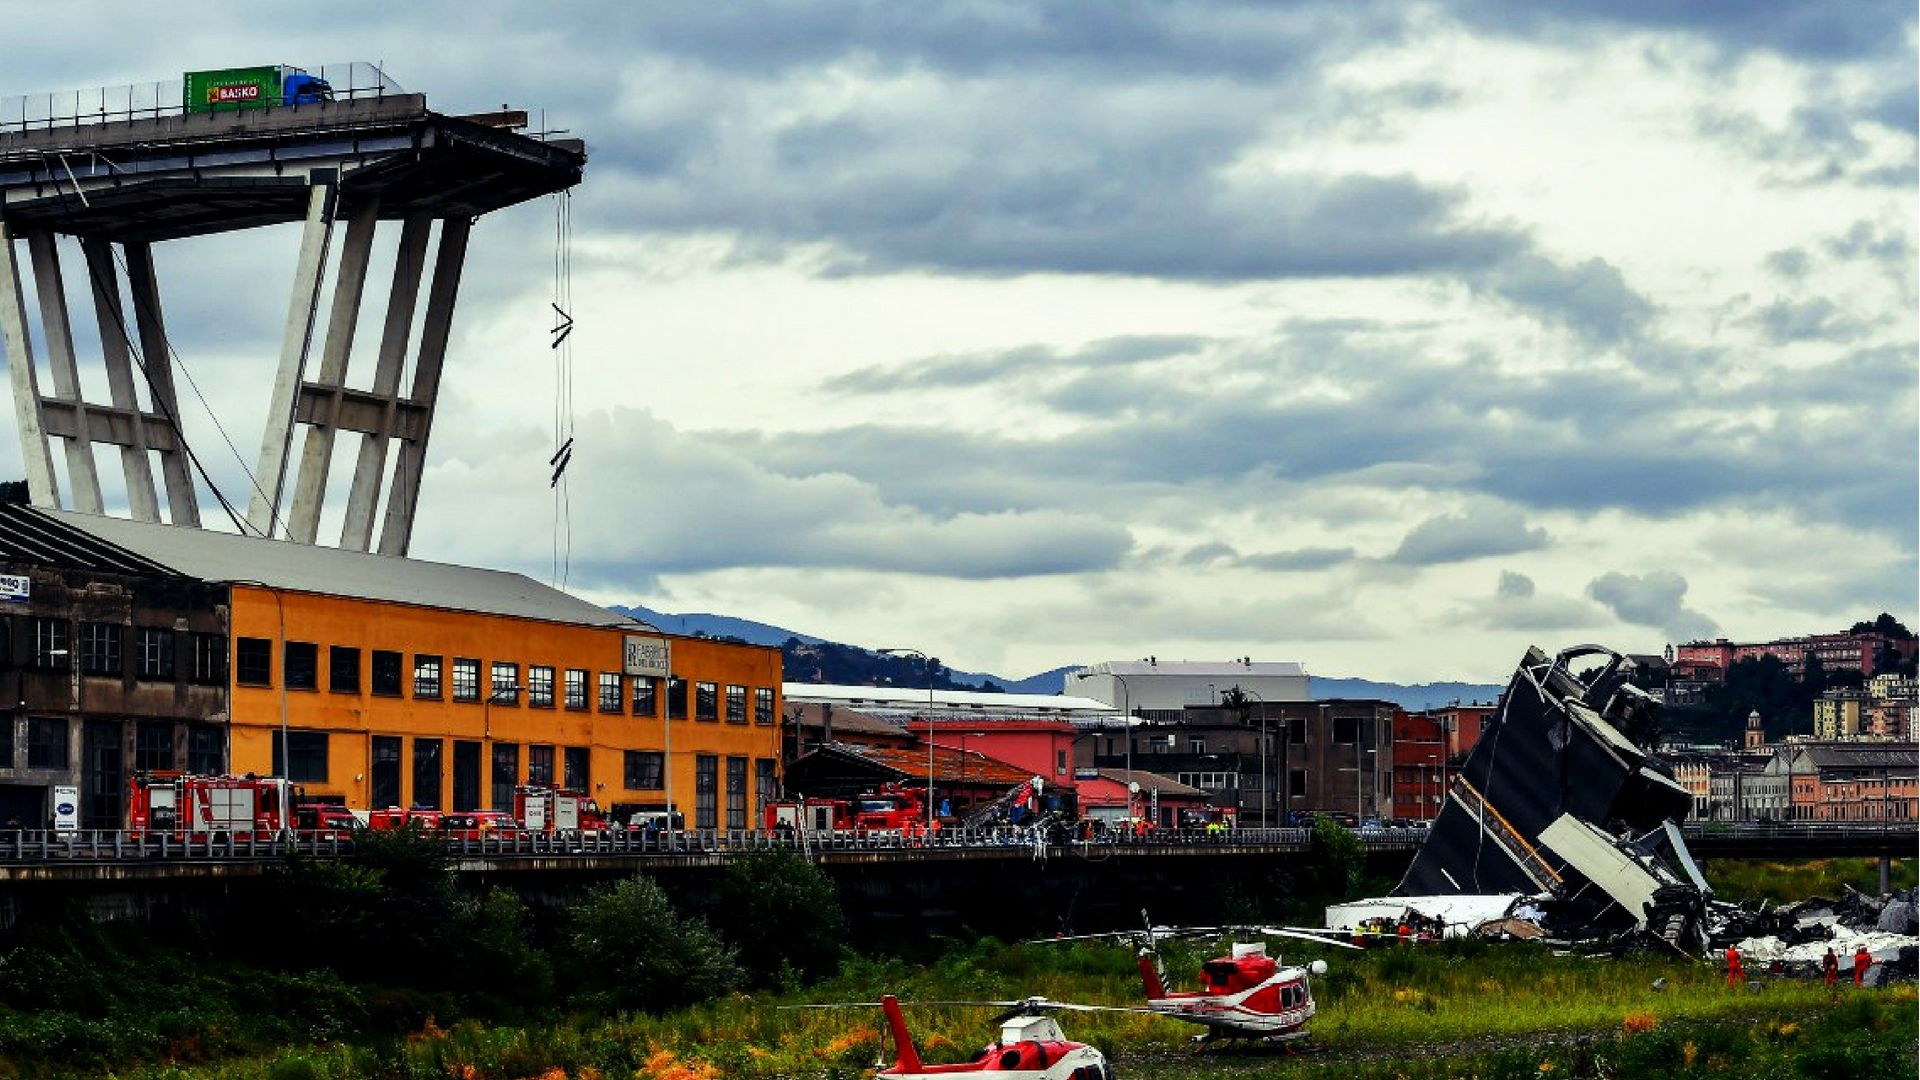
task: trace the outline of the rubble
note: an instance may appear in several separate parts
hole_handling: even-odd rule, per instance
[[[1658,740],[1658,703],[1628,681],[1631,661],[1613,650],[1587,644],[1551,656],[1530,647],[1460,773],[1395,896],[1519,893],[1540,896],[1548,933],[1571,939],[1611,939],[1626,933],[1649,935],[1688,955],[1703,955],[1707,944],[1703,920],[1706,889],[1675,825],[1691,809],[1691,797],[1651,750]],[[1596,662],[1598,668],[1576,675],[1575,662]]]
[[[1461,770],[1407,873],[1390,897],[1328,908],[1329,928],[1349,928],[1357,919],[1388,909],[1443,913],[1448,932],[1538,938],[1574,951],[1622,953],[1643,948],[1673,950],[1697,959],[1712,959],[1733,944],[1762,970],[1779,975],[1817,975],[1827,947],[1844,953],[1843,970],[1851,972],[1854,950],[1864,945],[1875,960],[1866,975],[1873,982],[1914,977],[1919,943],[1913,893],[1871,898],[1850,889],[1838,898],[1814,897],[1787,905],[1716,903],[1677,828],[1693,801],[1657,755],[1659,704],[1628,681],[1632,661],[1609,649],[1585,644],[1551,656],[1530,647]]]

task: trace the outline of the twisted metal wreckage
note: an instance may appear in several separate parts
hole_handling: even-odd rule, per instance
[[[1626,656],[1596,645],[1581,645],[1552,656],[1532,647],[1518,667],[1489,726],[1483,730],[1395,896],[1458,894],[1514,894],[1536,897],[1544,928],[1557,937],[1614,936],[1628,932],[1650,935],[1686,955],[1701,956],[1707,949],[1706,900],[1710,893],[1676,825],[1691,810],[1692,796],[1652,752],[1658,738],[1659,702],[1628,680],[1633,666]],[[1577,675],[1573,665],[1583,660],[1598,666]]]

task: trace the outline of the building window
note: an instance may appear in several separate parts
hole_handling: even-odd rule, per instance
[[[1289,719],[1285,722],[1287,726],[1287,740],[1292,745],[1307,745],[1307,725],[1304,720]]]
[[[550,745],[529,745],[527,757],[527,785],[537,787],[552,787],[554,774],[554,747]]]
[[[657,682],[653,677],[635,676],[632,680],[632,713],[637,716],[654,716],[657,711]]]
[[[758,757],[755,761],[755,796],[754,821],[759,824],[765,821],[765,810],[768,803],[779,798],[775,759]]]
[[[376,736],[371,739],[370,808],[375,809],[401,806],[401,771],[402,739],[392,736]]]
[[[41,617],[36,617],[32,619],[34,639],[33,666],[41,668],[66,668],[69,662],[68,625],[65,620]]]
[[[510,812],[514,810],[514,791],[518,783],[518,745],[495,743],[492,749],[491,780],[492,808]]]
[[[600,673],[598,677],[598,709],[604,713],[620,713],[623,709],[624,695],[623,676],[618,673]]]
[[[773,725],[775,716],[775,696],[772,688],[761,687],[754,690],[755,702],[754,720],[756,724],[766,726]]]
[[[684,719],[687,714],[687,681],[677,676],[670,676],[667,682],[667,719]]]
[[[563,787],[584,793],[591,793],[591,756],[590,747],[566,747],[563,754]]]
[[[588,707],[587,690],[587,671],[579,669],[567,669],[564,673],[564,708],[572,710],[584,710]]]
[[[0,769],[12,770],[15,766],[15,751],[14,726],[10,718],[0,722]]]
[[[1188,753],[1195,755],[1203,755],[1207,753],[1205,738],[1200,736],[1189,736],[1188,741]]]
[[[308,732],[292,731],[284,734],[285,754],[282,753],[282,739],[277,732],[273,742],[273,764],[275,773],[295,782],[328,783],[328,734],[324,732]]]
[[[726,719],[728,723],[743,724],[748,723],[746,686],[728,684],[726,688]]]
[[[225,732],[221,727],[197,724],[188,726],[187,737],[187,770],[197,775],[220,775],[226,773]]]
[[[1359,742],[1362,730],[1360,718],[1349,716],[1335,716],[1333,720],[1333,742],[1338,743],[1354,743]]]
[[[696,755],[696,773],[695,780],[696,814],[695,827],[699,829],[714,829],[718,827],[718,756],[709,754]]]
[[[456,740],[453,744],[452,779],[452,810],[457,811],[468,811],[480,808],[481,776],[481,745],[478,741]]]
[[[1213,791],[1228,790],[1237,787],[1237,773],[1215,772],[1183,772],[1176,775],[1179,782],[1188,786]]]
[[[438,810],[442,809],[442,764],[441,760],[442,740],[435,738],[416,738],[413,742],[414,757],[413,764],[413,789],[412,806]]]
[[[442,696],[442,657],[438,655],[416,654],[414,658],[414,674],[413,695],[416,699],[437,700]]]
[[[456,701],[476,702],[480,700],[480,661],[476,659],[455,658],[452,662],[452,698]]]
[[[169,628],[141,627],[136,629],[136,676],[143,679],[170,680],[174,678],[174,653],[175,633]]]
[[[122,631],[120,625],[95,622],[82,622],[80,629],[81,664],[83,673],[93,675],[119,675],[123,672],[121,647]]]
[[[13,667],[13,659],[11,626],[12,620],[10,616],[0,614],[0,667]]]
[[[1067,755],[1067,751],[1063,750],[1056,750],[1056,774],[1062,776],[1066,775],[1068,770]]]
[[[317,644],[310,642],[289,641],[284,644],[284,686],[289,689],[317,690]]]
[[[1304,798],[1307,793],[1307,770],[1289,770],[1289,798]]]
[[[490,691],[490,700],[497,703],[517,703],[519,690],[527,688],[519,683],[519,666],[511,662],[494,661],[491,666]],[[551,669],[547,669],[548,673],[548,700],[546,704],[551,705]]]
[[[748,793],[747,789],[748,759],[743,756],[729,756],[726,760],[726,802],[727,828],[737,830],[747,828],[747,811]]]
[[[1154,734],[1147,737],[1145,745],[1148,753],[1161,754],[1172,753],[1174,746],[1174,736],[1170,734]]]
[[[372,694],[384,696],[401,696],[402,690],[403,656],[400,652],[374,649],[371,653],[370,688]]]
[[[630,790],[655,791],[664,789],[664,756],[661,752],[639,751],[626,751],[624,755],[624,786]]]
[[[30,717],[27,722],[27,767],[31,769],[67,769],[69,765],[68,722],[65,718],[46,718]]]
[[[718,721],[718,683],[702,681],[695,684],[695,706],[694,719],[701,721]]]
[[[361,690],[360,673],[361,652],[358,648],[334,645],[329,647],[329,690],[336,693],[359,694]]]
[[[193,683],[206,685],[223,685],[227,678],[227,640],[223,635],[208,633],[192,633],[190,637],[192,652],[192,667],[189,677]],[[263,669],[263,674],[270,673],[270,661]]]
[[[528,704],[533,707],[551,708],[554,704],[554,670],[551,666],[533,665],[528,668],[528,680],[527,684]]]
[[[241,637],[237,639],[235,678],[236,684],[266,686],[271,684],[272,642],[265,639]]]
[[[140,722],[136,727],[135,768],[144,771],[169,771],[175,768],[175,759],[172,723],[163,721],[155,722]]]

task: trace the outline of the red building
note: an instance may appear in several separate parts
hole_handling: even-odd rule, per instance
[[[1916,642],[1914,638],[1893,638],[1877,630],[1784,638],[1762,643],[1740,643],[1721,638],[1710,641],[1693,641],[1671,648],[1674,672],[1705,673],[1717,670],[1720,679],[1735,661],[1773,656],[1798,673],[1804,673],[1808,656],[1817,656],[1826,671],[1858,671],[1868,678],[1877,672],[1880,657],[1887,655],[1909,658],[1915,654]]]
[[[1395,711],[1392,723],[1392,816],[1426,822],[1438,815],[1455,770],[1475,744],[1494,711],[1494,705],[1455,705],[1418,712]]]

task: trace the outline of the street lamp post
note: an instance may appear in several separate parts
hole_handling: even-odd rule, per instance
[[[492,781],[492,771],[494,767],[493,751],[491,744],[491,706],[496,703],[517,702],[519,693],[527,688],[522,684],[500,684],[492,686],[487,696],[483,701],[483,742],[488,762],[488,779]],[[489,795],[487,800],[490,804],[495,801],[491,793],[493,785],[489,782]],[[494,806],[495,810],[512,810],[511,803],[506,807]],[[518,779],[517,774],[513,779],[517,783]]]
[[[1271,803],[1271,798],[1268,778],[1267,751],[1268,738],[1264,696],[1255,691],[1249,690],[1236,684],[1232,689],[1232,693],[1254,697],[1260,703],[1260,768],[1261,828],[1267,828],[1269,824],[1268,809]]]
[[[1132,720],[1130,710],[1130,689],[1124,676],[1109,671],[1104,673],[1119,685],[1121,692],[1121,707],[1125,750],[1125,777],[1127,793],[1126,817],[1130,825],[1133,817],[1133,806],[1134,786],[1131,774]],[[1074,672],[1074,678],[1084,679],[1091,678],[1094,673],[1090,671]]]
[[[934,767],[933,724],[934,697],[933,676],[933,660],[925,653],[915,649],[903,648],[881,648],[879,652],[886,655],[918,657],[925,665],[928,697],[926,721],[927,731],[927,830],[930,837],[934,829],[935,775]]]

